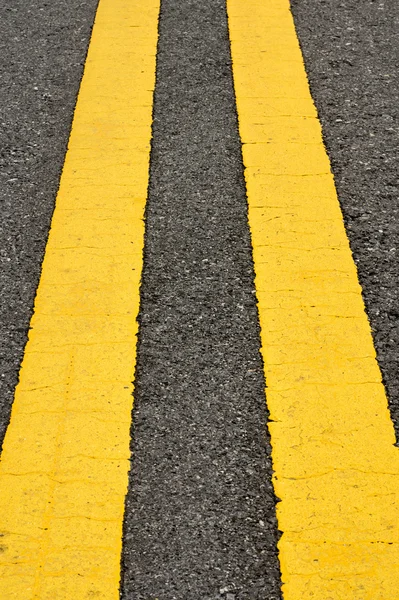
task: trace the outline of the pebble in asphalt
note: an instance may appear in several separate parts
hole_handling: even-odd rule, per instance
[[[132,466],[126,507],[122,576],[122,599],[147,600],[151,598],[189,600],[225,598],[241,600],[280,599],[279,567],[276,550],[275,500],[271,483],[270,447],[266,435],[266,409],[246,202],[232,78],[225,2],[221,0],[163,0],[161,9],[150,179],[137,372],[132,435]]]

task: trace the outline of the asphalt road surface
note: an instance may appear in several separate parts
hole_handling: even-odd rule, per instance
[[[279,571],[275,550],[276,536],[273,490],[270,483],[271,468],[265,427],[266,419],[263,372],[259,349],[259,337],[240,143],[238,135],[227,28],[226,8],[223,1],[165,0],[161,9],[147,223],[137,375],[137,388],[132,447],[133,459],[125,523],[124,578],[124,598],[144,599],[158,597],[186,599],[213,598],[219,589],[237,593],[239,598],[278,598]]]
[[[225,3],[221,0],[162,0],[146,239],[132,447],[132,468],[125,520],[122,578],[122,599],[250,600],[279,598],[279,571],[276,550],[278,536],[275,521],[263,378],[243,175],[232,80]],[[360,279],[397,432],[399,425],[399,308],[398,227],[399,70],[398,63],[399,8],[396,2],[365,0],[361,5],[353,0],[291,0],[312,92],[317,106]],[[17,0],[0,5],[1,68],[0,228],[1,290],[0,333],[0,441],[7,425],[21,361],[75,102],[96,7],[96,0],[33,0],[28,3]]]

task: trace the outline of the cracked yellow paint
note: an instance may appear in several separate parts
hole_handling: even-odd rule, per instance
[[[144,226],[143,216],[147,192],[159,0],[100,0],[76,110],[40,280],[30,332],[0,464],[0,600],[49,600],[118,599],[123,511],[128,479],[130,426],[142,255]]]
[[[317,115],[312,101],[288,0],[227,0],[234,76],[248,198],[268,404],[271,415],[270,429],[276,494],[281,500],[277,507],[278,524],[283,533],[279,543],[284,600],[398,600],[399,593],[399,457],[368,321],[340,210]]]

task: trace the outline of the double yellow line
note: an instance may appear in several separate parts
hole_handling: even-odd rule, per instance
[[[311,98],[288,0],[227,0],[234,76],[245,169],[254,257],[272,442],[279,526],[283,533],[279,546],[285,600],[397,600],[399,579],[398,453],[371,336],[314,105]],[[129,440],[144,228],[143,217],[147,191],[159,0],[100,0],[49,238],[28,341],[0,465],[0,596],[1,600],[118,599],[123,512],[130,456]]]

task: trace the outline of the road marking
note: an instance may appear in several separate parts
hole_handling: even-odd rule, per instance
[[[147,192],[159,0],[100,0],[78,101],[37,294],[34,313],[0,465],[0,599],[77,600],[91,598],[112,600],[119,598],[120,559],[124,502],[127,486],[130,454],[129,450],[132,397],[144,228],[143,215]]]
[[[278,545],[285,600],[336,600],[346,598],[361,600],[397,600],[399,583],[399,463],[393,428],[355,268],[349,246],[317,115],[312,101],[288,0],[227,0],[234,76],[249,206],[249,219],[252,239],[268,405],[271,413],[270,431],[272,440],[275,490],[281,501],[277,507],[279,527],[284,533]]]

